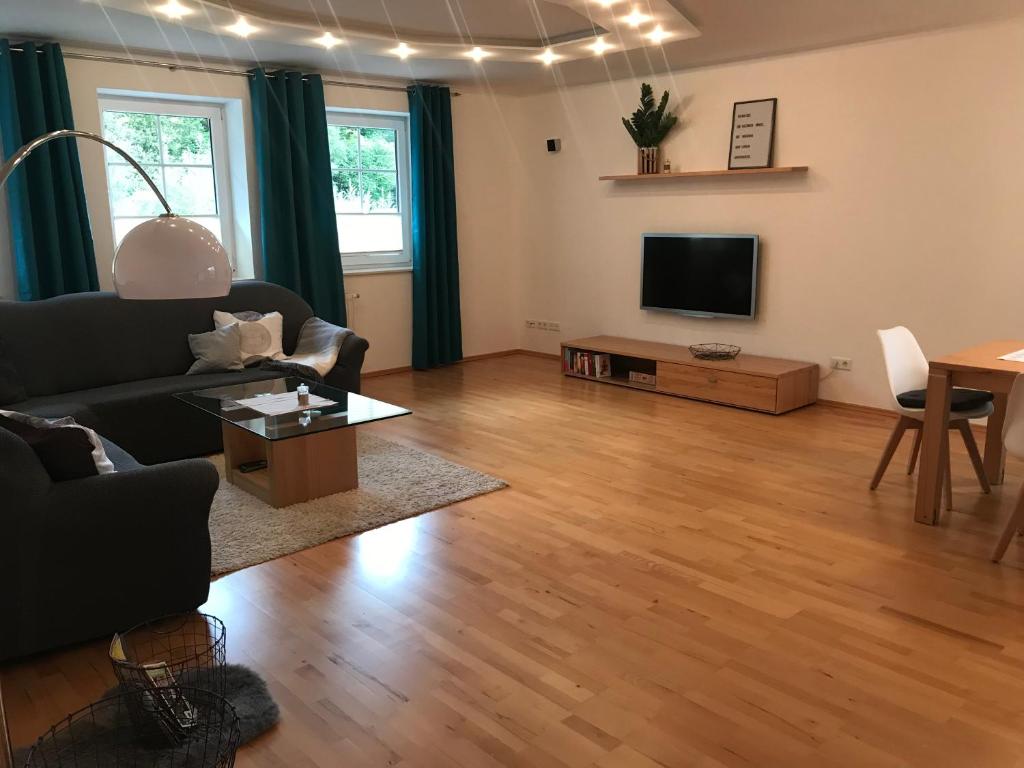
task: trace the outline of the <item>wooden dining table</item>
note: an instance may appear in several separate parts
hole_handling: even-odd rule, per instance
[[[915,521],[933,526],[939,521],[943,479],[942,443],[948,427],[952,388],[961,387],[991,391],[994,396],[994,412],[988,417],[983,464],[990,485],[1002,484],[1005,458],[1002,434],[1009,392],[1017,375],[1024,373],[1024,362],[1001,360],[1001,356],[1024,349],[1024,339],[989,342],[929,361],[929,371],[917,493],[915,507]]]

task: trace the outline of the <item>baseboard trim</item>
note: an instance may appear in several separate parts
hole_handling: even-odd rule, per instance
[[[817,399],[816,404],[841,410],[893,419],[897,418],[898,414],[892,410],[878,407],[826,399]],[[555,361],[561,361],[561,355],[524,349],[511,349],[502,351],[474,355],[465,357],[456,364],[520,355]],[[372,378],[394,374],[410,372],[414,369],[410,366],[379,370],[362,374],[362,378]],[[987,430],[984,425],[972,424],[973,429],[983,433]]]
[[[899,415],[894,411],[887,409],[878,407],[825,399],[818,399],[817,403],[821,405],[843,410],[847,410],[867,414],[895,418]]]
[[[561,359],[559,355],[554,353],[545,353],[533,350],[520,349],[505,350],[466,356],[455,364],[459,364],[476,361],[520,355],[528,356],[557,361]],[[411,372],[413,369],[410,365],[388,369],[384,369],[363,373],[362,378],[372,378],[394,374]]]
[[[412,370],[411,366],[400,367],[385,369],[381,369],[374,371],[360,373],[362,379],[380,377],[400,373],[410,372]]]

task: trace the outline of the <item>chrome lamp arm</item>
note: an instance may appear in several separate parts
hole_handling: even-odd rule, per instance
[[[76,137],[89,139],[97,142],[113,150],[126,160],[144,179],[157,197],[168,215],[173,215],[170,206],[163,195],[141,165],[123,150],[111,142],[96,134],[80,130],[66,129],[60,129],[42,135],[28,142],[14,153],[0,168],[0,189],[4,185],[10,176],[34,150],[55,139]]]

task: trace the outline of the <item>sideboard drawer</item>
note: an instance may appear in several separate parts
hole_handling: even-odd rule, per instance
[[[776,411],[778,382],[777,378],[674,363],[659,362],[657,364],[657,390],[670,394],[771,412]]]

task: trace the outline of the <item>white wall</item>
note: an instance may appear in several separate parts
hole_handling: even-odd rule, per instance
[[[833,355],[853,358],[853,371],[833,374],[823,382],[822,397],[880,406],[889,404],[875,329],[901,323],[913,328],[928,353],[937,354],[996,337],[1024,338],[1024,228],[1018,225],[1024,190],[1024,66],[1024,20],[1001,23],[658,76],[652,84],[683,99],[683,123],[664,147],[675,168],[706,169],[725,167],[733,101],[778,96],[776,164],[810,165],[808,176],[711,179],[635,184],[598,182],[598,175],[635,169],[635,151],[618,119],[636,107],[639,80],[582,86],[527,96],[494,95],[465,89],[454,105],[464,341],[466,355],[523,347],[556,353],[560,338],[606,333],[681,343],[726,340],[753,352],[827,363]],[[640,234],[646,231],[755,232],[763,238],[759,316],[753,322],[696,320],[638,309]],[[95,93],[103,87],[239,100],[249,136],[247,82],[242,78],[68,60],[75,118],[85,130],[100,127]],[[349,276],[345,288],[361,297],[350,304],[350,324],[372,341],[366,371],[409,365],[411,340],[410,274]],[[83,144],[82,157],[101,273],[107,280],[112,247],[101,151]],[[404,110],[404,94],[327,87],[329,106]],[[562,322],[562,334],[524,329],[526,318]],[[562,137],[562,154],[548,155],[544,139]],[[250,197],[255,207],[255,173],[249,168]]]
[[[937,354],[993,338],[1024,338],[1024,140],[1024,21],[1003,23],[654,77],[653,85],[684,101],[683,122],[665,146],[675,170],[726,168],[732,103],[739,100],[779,97],[776,165],[810,165],[807,178],[758,177],[620,184],[597,181],[599,175],[634,171],[635,150],[618,119],[635,109],[640,81],[583,86],[521,99],[509,112],[525,158],[523,318],[562,321],[562,338],[604,333],[678,343],[717,341],[738,343],[751,352],[827,363],[833,355],[853,358],[853,371],[833,374],[823,384],[821,397],[880,406],[889,404],[875,329],[901,323],[914,329],[927,353]],[[691,319],[638,309],[640,237],[644,231],[759,233],[763,250],[759,313],[754,322]],[[524,330],[526,347],[556,352],[559,334]],[[561,136],[563,152],[548,156],[543,139]]]
[[[488,195],[502,192],[499,180],[514,175],[509,141],[492,142],[492,134],[502,126],[501,103],[485,94],[467,93],[453,101],[460,242],[464,351],[469,355],[515,348],[519,345],[518,326],[519,310],[517,244],[504,238],[495,242],[489,234],[504,226],[503,205],[495,205]],[[97,92],[109,90],[218,99],[229,103],[241,122],[246,147],[253,147],[247,80],[242,77],[69,59],[66,63],[76,127],[89,131],[101,131]],[[349,324],[371,342],[364,371],[408,366],[411,358],[411,276],[410,272],[346,276],[346,293],[358,293],[360,298],[348,300]],[[114,248],[102,147],[82,141],[79,145],[102,288],[109,289]],[[403,93],[327,86],[324,93],[328,107],[407,111],[407,99]],[[258,199],[252,151],[244,152],[251,218],[248,234],[259,256]],[[243,278],[251,270],[242,267]]]

